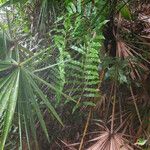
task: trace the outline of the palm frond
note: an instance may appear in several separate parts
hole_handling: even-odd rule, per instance
[[[104,131],[106,132],[103,132],[100,136],[93,139],[90,141],[98,141],[87,149],[88,150],[121,150],[119,149],[126,150],[133,150],[133,148],[132,148],[127,144],[127,140],[122,137],[124,136],[120,133],[112,134],[112,135],[108,132]]]
[[[55,110],[46,96],[39,87],[37,83],[36,84],[37,78],[41,80],[40,78],[39,78],[30,71],[28,63],[38,58],[43,53],[48,50],[45,50],[45,51],[38,53],[26,60],[21,63],[17,63],[16,61],[12,59],[12,61],[8,60],[0,62],[0,73],[1,77],[0,82],[0,93],[1,91],[0,98],[0,117],[2,126],[1,127],[2,131],[0,135],[0,149],[3,150],[5,145],[8,134],[11,128],[12,122],[15,115],[15,118],[17,113],[18,115],[19,131],[20,143],[20,147],[22,147],[22,140],[21,140],[24,135],[22,132],[23,129],[25,132],[28,147],[30,150],[30,144],[31,146],[30,139],[33,138],[37,147],[36,127],[35,129],[36,120],[39,120],[41,126],[48,140],[49,140],[49,136],[48,133],[43,117],[41,108],[39,104],[42,101],[45,106],[44,107],[48,109],[50,113],[52,113],[55,118],[62,124],[62,122]],[[17,51],[13,51],[17,53],[19,52]],[[54,88],[53,87],[52,84],[50,87]],[[51,85],[46,82],[48,85]],[[62,93],[62,91],[59,92]]]

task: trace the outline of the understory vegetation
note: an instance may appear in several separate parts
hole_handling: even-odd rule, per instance
[[[150,5],[149,0],[0,0],[0,150],[150,150]]]

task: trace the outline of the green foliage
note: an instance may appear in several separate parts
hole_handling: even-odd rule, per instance
[[[120,84],[130,84],[130,75],[131,71],[128,65],[128,60],[123,60],[119,58],[116,58],[107,57],[103,58],[102,61],[102,64],[101,62],[102,68],[107,70],[106,72],[107,76],[106,74],[105,78],[111,80],[109,79],[116,81]],[[106,60],[104,61],[103,59],[104,59]],[[121,64],[123,65],[120,65]]]
[[[118,5],[118,9],[120,12],[123,18],[127,19],[128,20],[132,20],[131,12],[129,8],[128,3],[124,2],[120,2]]]
[[[0,34],[0,52],[1,56],[0,54],[0,59],[3,59],[4,60],[7,56],[8,58],[10,53],[8,49],[11,43],[8,37],[5,33],[1,31]]]
[[[147,142],[148,141],[142,138],[140,138],[138,139],[136,144],[140,146],[144,146]]]
[[[35,124],[35,120],[38,119],[45,134],[48,140],[50,138],[49,137],[44,120],[43,119],[42,112],[40,109],[41,105],[40,107],[41,100],[45,106],[61,124],[62,124],[61,120],[52,106],[49,100],[48,99],[41,90],[36,82],[42,82],[43,84],[43,80],[36,75],[34,75],[29,66],[28,63],[33,61],[45,52],[48,50],[43,50],[43,51],[32,56],[22,62],[16,62],[16,60],[12,57],[11,56],[12,61],[7,59],[4,61],[0,61],[0,76],[1,74],[0,83],[0,118],[4,118],[2,120],[2,124],[1,128],[2,128],[0,143],[0,149],[3,150],[6,142],[6,139],[11,128],[12,121],[14,117],[14,116],[18,118],[20,141],[20,146],[22,146],[22,137],[23,135],[22,130],[25,130],[27,139],[28,146],[30,146],[30,138],[32,137],[35,141],[36,145],[37,144],[36,133]],[[19,57],[20,53],[19,52],[14,50],[14,51]],[[54,87],[50,84],[46,82],[47,86],[52,87]]]
[[[56,28],[50,32],[55,32],[54,41],[56,46],[59,51],[59,56],[57,60],[59,62],[66,61],[64,60],[70,59],[70,61],[66,63],[62,63],[59,67],[60,73],[61,71],[60,77],[61,81],[60,82],[59,87],[62,87],[61,90],[64,90],[66,94],[72,96],[77,102],[73,108],[73,112],[78,108],[84,106],[95,106],[95,104],[91,101],[89,99],[99,96],[99,91],[98,86],[99,82],[98,66],[100,62],[100,58],[99,54],[102,42],[104,38],[101,31],[102,27],[107,21],[100,20],[95,28],[93,28],[93,23],[92,19],[96,12],[96,7],[92,6],[93,4],[90,2],[83,6],[82,2],[80,0],[75,2],[69,2],[66,7],[67,7],[67,11],[66,15],[59,18],[56,22],[57,30]],[[80,100],[84,100],[78,103],[79,98]],[[66,102],[68,102],[68,98],[67,100]]]
[[[109,11],[109,1],[99,0],[92,1],[72,0],[65,0],[65,2],[60,0],[54,0],[30,1],[26,0],[20,1],[16,0],[12,1],[7,1],[3,0],[1,7],[7,10],[8,19],[7,17],[8,25],[3,25],[5,30],[9,31],[13,42],[4,34],[0,34],[0,102],[0,150],[3,150],[9,134],[12,128],[12,124],[17,126],[17,132],[19,135],[19,148],[22,149],[24,137],[26,137],[26,141],[29,150],[32,140],[38,148],[38,145],[36,131],[36,124],[39,122],[48,141],[50,141],[48,130],[47,130],[43,115],[46,108],[62,125],[62,122],[52,105],[53,104],[58,110],[67,103],[71,108],[72,113],[76,113],[75,119],[76,117],[78,120],[77,110],[84,107],[95,107],[96,105],[93,100],[95,98],[101,96],[98,87],[100,82],[98,69],[99,63],[106,72],[105,79],[115,80],[119,84],[130,84],[131,78],[129,78],[131,71],[129,68],[127,59],[123,60],[119,58],[111,58],[103,55],[101,49],[104,38],[102,33],[103,27],[108,21],[106,19],[106,15]],[[117,8],[125,19],[131,20],[131,13],[127,4],[120,2]],[[10,47],[12,43],[14,47]],[[55,19],[59,16],[57,20]]]

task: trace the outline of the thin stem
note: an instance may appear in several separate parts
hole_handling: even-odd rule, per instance
[[[89,110],[91,111],[89,111],[86,123],[83,134],[82,138],[80,143],[79,150],[82,150],[84,139],[88,128],[91,116],[92,112],[92,109]]]
[[[115,106],[116,102],[116,81],[114,84],[114,90],[113,103],[112,113],[111,126],[111,134],[113,134],[114,128],[114,124],[115,112],[115,108],[116,104]]]
[[[142,121],[140,115],[138,107],[136,103],[136,101],[133,91],[132,87],[130,85],[130,90],[131,94],[135,107],[139,121],[142,126]]]

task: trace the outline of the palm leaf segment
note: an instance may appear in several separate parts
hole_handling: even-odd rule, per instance
[[[52,106],[48,99],[41,90],[37,84],[36,81],[42,82],[54,90],[57,90],[50,84],[44,81],[36,75],[33,74],[30,70],[27,64],[34,58],[39,55],[35,55],[28,59],[28,61],[24,61],[24,62],[20,64],[16,62],[14,61],[16,60],[10,61],[11,60],[5,61],[0,60],[0,130],[0,150],[3,150],[5,146],[6,140],[11,127],[14,116],[18,118],[19,133],[20,141],[20,147],[22,147],[22,136],[26,136],[26,139],[28,144],[29,150],[30,148],[30,137],[35,140],[35,144],[37,143],[36,134],[35,123],[36,119],[38,119],[45,134],[49,141],[49,137],[45,123],[43,119],[42,112],[41,113],[39,102],[43,101],[42,102],[46,107],[61,124],[62,124],[61,120],[55,110]]]

